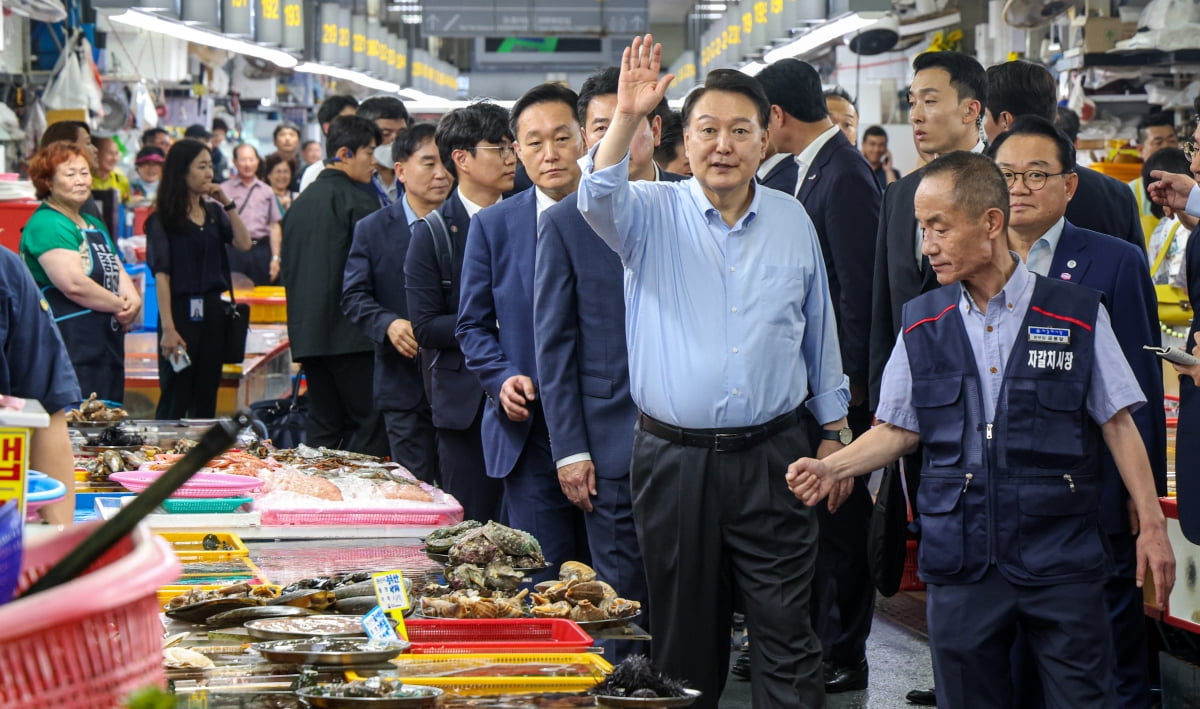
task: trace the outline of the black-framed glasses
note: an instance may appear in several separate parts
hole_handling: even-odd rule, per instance
[[[1026,188],[1032,191],[1037,191],[1043,188],[1050,177],[1064,176],[1072,173],[1073,171],[1069,170],[1058,173],[1047,173],[1043,171],[1033,170],[1022,172],[1016,172],[1008,170],[1001,170],[1002,174],[1007,184],[1010,188],[1015,185],[1017,177],[1020,176],[1023,183]]]
[[[507,158],[516,156],[516,148],[512,145],[488,146],[479,145],[473,149],[494,150],[499,151],[498,155],[502,160]]]
[[[1189,161],[1193,159],[1197,152],[1198,148],[1197,143],[1192,140],[1184,141],[1180,146],[1185,156]]]

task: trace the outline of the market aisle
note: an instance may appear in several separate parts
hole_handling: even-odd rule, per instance
[[[902,709],[913,706],[904,699],[904,695],[912,689],[933,687],[932,669],[925,630],[923,594],[912,595],[902,593],[890,599],[878,597],[876,613],[867,649],[871,673],[869,689],[864,691],[829,696],[826,709]],[[730,677],[721,702],[721,709],[751,709],[750,683]]]

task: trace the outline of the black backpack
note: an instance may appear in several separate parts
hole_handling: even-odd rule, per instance
[[[306,441],[306,431],[308,416],[308,398],[299,394],[303,371],[294,378],[293,388],[290,397],[260,401],[250,405],[250,411],[265,427],[272,444],[277,448],[294,448]]]

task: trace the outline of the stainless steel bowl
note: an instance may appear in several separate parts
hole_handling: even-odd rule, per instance
[[[433,687],[405,684],[406,689],[420,691],[419,696],[394,698],[346,697],[336,697],[313,695],[313,688],[305,688],[297,690],[296,694],[306,705],[323,709],[435,709],[444,690]]]
[[[251,648],[257,651],[266,659],[275,662],[294,664],[333,665],[364,665],[381,663],[390,660],[408,649],[412,645],[405,641],[399,641],[382,646],[374,646],[368,641],[344,638],[334,638],[327,640],[280,640],[252,644]]]
[[[595,695],[597,706],[632,709],[666,709],[689,706],[697,700],[702,694],[699,690],[685,689],[685,695],[680,697],[667,697],[645,698],[622,697],[603,695]]]

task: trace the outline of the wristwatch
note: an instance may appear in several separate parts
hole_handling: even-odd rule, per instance
[[[842,445],[849,445],[853,440],[853,435],[852,430],[848,427],[844,427],[837,430],[822,429],[821,440],[839,441]]]
[[[223,209],[226,211],[230,211],[234,210],[237,206],[235,201],[231,200],[228,204],[223,205]]]

